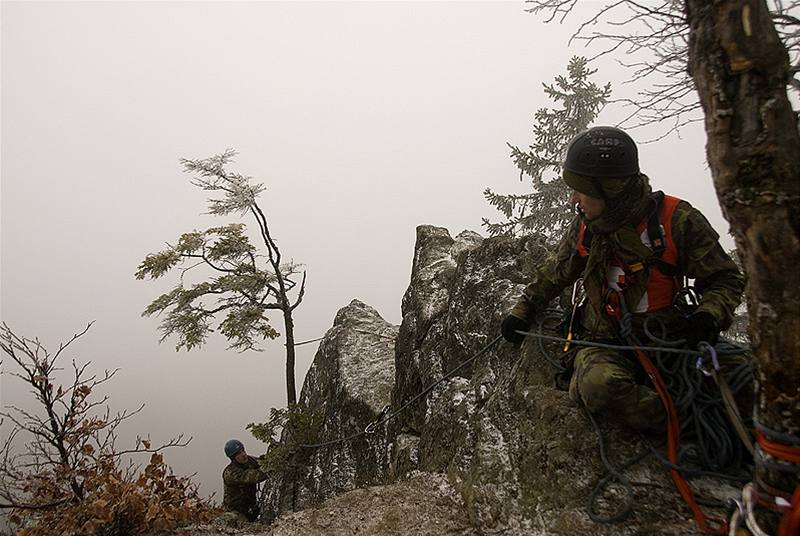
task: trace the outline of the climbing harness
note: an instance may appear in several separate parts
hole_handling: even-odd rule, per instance
[[[365,429],[349,436],[329,441],[311,444],[301,444],[298,448],[309,449],[315,449],[334,445],[347,442],[362,436],[372,434],[377,430],[377,427],[393,419],[399,415],[421,398],[429,393],[440,384],[449,379],[461,370],[487,352],[497,344],[502,338],[502,336],[498,336],[472,356],[458,365],[436,381],[431,384],[422,391],[401,405],[397,410],[390,412],[390,406],[386,404],[376,419],[367,425]]]
[[[645,220],[637,228],[642,243],[651,251],[651,255],[632,262],[626,262],[614,255],[613,268],[619,270],[619,275],[625,279],[641,272],[647,273],[648,285],[639,303],[635,307],[635,312],[653,311],[673,305],[676,294],[682,289],[679,275],[677,246],[673,240],[671,227],[672,217],[681,200],[658,191],[649,196],[651,208]],[[594,236],[591,229],[581,222],[577,244],[577,254],[584,258],[590,256],[591,244]]]

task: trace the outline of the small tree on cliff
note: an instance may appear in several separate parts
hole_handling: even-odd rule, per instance
[[[537,109],[533,128],[534,140],[527,150],[522,150],[518,146],[507,144],[511,151],[511,157],[519,170],[520,181],[527,175],[531,181],[531,192],[523,194],[498,194],[487,188],[483,193],[488,202],[502,213],[506,220],[494,223],[483,217],[483,225],[492,237],[503,234],[518,235],[522,233],[541,233],[551,241],[557,240],[572,218],[569,199],[571,192],[561,178],[561,162],[564,148],[573,137],[585,129],[597,116],[611,95],[610,83],[600,87],[589,79],[596,71],[588,68],[586,58],[573,56],[567,67],[567,74],[557,76],[553,84],[543,84],[545,94],[560,107]]]
[[[116,443],[119,426],[141,410],[113,414],[107,404],[108,397],[98,397],[96,391],[114,377],[116,370],[95,374],[89,372],[89,362],[79,363],[73,359],[70,367],[62,367],[64,355],[71,345],[88,331],[89,326],[51,354],[38,340],[20,337],[4,324],[0,328],[0,348],[6,359],[3,374],[19,379],[29,387],[35,401],[31,408],[24,409],[24,405],[5,406],[0,416],[8,433],[0,447],[0,508],[10,511],[9,521],[22,529],[18,534],[25,536],[45,536],[115,534],[133,534],[169,530],[189,523],[210,519],[214,512],[187,477],[175,477],[164,462],[161,451],[168,447],[185,446],[189,441],[179,436],[159,446],[153,446],[148,438],[138,438],[131,449],[118,449]],[[136,454],[150,454],[150,460],[143,471],[125,460]],[[64,384],[58,377],[67,377]]]
[[[294,326],[293,313],[303,300],[307,273],[293,262],[283,262],[282,254],[271,232],[265,215],[256,199],[265,188],[250,177],[226,171],[225,167],[235,156],[235,151],[228,149],[222,154],[203,160],[180,160],[186,172],[196,174],[192,184],[222,197],[209,199],[209,213],[215,215],[250,214],[256,222],[267,259],[251,243],[242,224],[231,224],[182,234],[176,243],[161,251],[146,256],[135,273],[136,279],[159,278],[176,268],[180,268],[180,281],[171,291],[158,297],[144,311],[142,315],[165,314],[161,323],[162,341],[172,335],[178,336],[176,350],[201,346],[212,331],[212,321],[224,315],[217,328],[230,343],[229,348],[243,351],[251,349],[259,350],[259,341],[279,337],[267,316],[268,311],[277,311],[282,318],[286,342],[286,384],[288,405],[296,403]],[[210,270],[211,276],[195,284],[183,286],[186,273],[200,267]],[[302,277],[299,284],[294,277],[300,273]]]

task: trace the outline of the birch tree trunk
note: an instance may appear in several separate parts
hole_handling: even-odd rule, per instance
[[[756,362],[757,394],[757,416],[761,424],[772,430],[797,437],[800,431],[800,141],[797,119],[787,98],[786,85],[790,75],[788,55],[775,30],[764,0],[685,0],[687,20],[690,26],[689,65],[705,115],[708,160],[723,213],[730,224],[747,273],[747,290],[751,341]],[[763,472],[760,468],[758,476],[770,485],[790,493],[796,484],[795,478],[783,473]]]

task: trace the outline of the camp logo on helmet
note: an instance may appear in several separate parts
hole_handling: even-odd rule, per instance
[[[590,138],[589,141],[590,145],[597,146],[620,146],[623,142],[618,138],[605,138],[599,137],[597,138]]]

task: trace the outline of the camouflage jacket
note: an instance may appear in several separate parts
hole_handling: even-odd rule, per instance
[[[223,508],[228,511],[238,512],[252,521],[257,515],[257,484],[267,479],[267,474],[262,471],[257,460],[249,456],[246,464],[242,464],[232,461],[223,471],[223,481],[224,487]]]
[[[672,237],[678,253],[678,274],[695,280],[695,285],[702,293],[697,310],[711,313],[723,331],[730,326],[736,307],[740,304],[744,286],[744,279],[733,260],[725,253],[718,241],[719,236],[700,212],[685,201],[679,202],[672,217]],[[579,320],[583,328],[580,336],[591,339],[615,339],[618,331],[604,310],[603,281],[591,275],[586,256],[581,256],[577,249],[582,219],[576,217],[552,256],[532,274],[532,278],[512,311],[513,316],[529,321],[568,286],[583,277],[587,300]],[[634,326],[639,332],[646,316],[656,316],[664,322],[671,333],[679,332],[685,324],[684,314],[673,306],[660,310],[634,314]],[[642,270],[624,294],[630,311],[648,284],[648,270]],[[653,253],[639,242],[628,249],[645,257]],[[599,267],[601,271],[608,268],[607,260],[605,265]],[[626,235],[638,236],[638,232]],[[612,247],[611,254],[618,253]],[[593,241],[603,237],[593,237]]]

